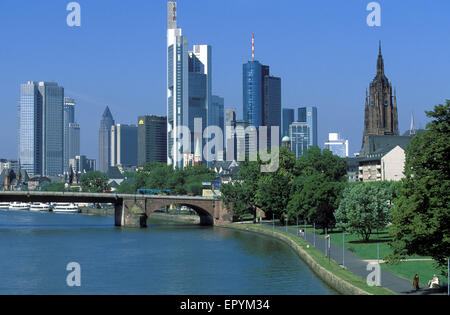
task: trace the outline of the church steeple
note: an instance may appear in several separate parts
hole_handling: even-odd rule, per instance
[[[377,74],[380,74],[384,75],[384,62],[382,54],[381,44],[381,40],[380,39],[379,46],[379,52],[377,64]]]
[[[368,97],[366,91],[366,99],[364,127],[363,146],[370,135],[399,135],[398,128],[398,117],[396,93],[384,72],[384,63],[380,40],[379,45],[379,51],[377,63],[377,74],[370,85],[369,93]]]

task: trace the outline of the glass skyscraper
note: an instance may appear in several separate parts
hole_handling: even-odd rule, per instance
[[[333,154],[343,158],[345,158],[349,156],[349,150],[348,148],[349,144],[348,140],[346,140],[342,139],[338,133],[329,133],[328,141],[326,142],[325,143],[325,148],[329,149]]]
[[[291,142],[291,150],[293,151],[297,158],[302,156],[306,150],[310,147],[310,138],[309,140],[310,133],[310,129],[308,124],[304,122],[295,122],[290,125],[290,135],[289,135]]]
[[[111,162],[110,166],[114,167],[119,165],[126,166],[137,166],[138,162],[137,160],[138,144],[138,128],[134,125],[118,124],[111,127]]]
[[[80,126],[77,124],[75,124],[75,99],[66,97],[64,99],[64,172],[69,173],[69,160],[75,158],[75,156],[80,155]],[[71,131],[70,128],[70,124],[74,124],[71,128],[76,128]]]
[[[19,159],[22,168],[32,175],[54,176],[63,174],[64,130],[64,115],[63,111],[64,87],[59,87],[56,83],[28,81],[30,82],[21,85],[21,94],[19,104]]]
[[[177,1],[169,1],[167,4],[167,121],[168,125],[167,130],[167,163],[176,167],[183,168],[182,156],[184,151],[188,148],[182,148],[181,144],[174,147],[179,135],[181,126],[189,127],[189,102],[188,91],[189,87],[188,82],[189,74],[188,76],[189,58],[187,49],[188,43],[187,38],[182,35],[182,29],[177,27]]]
[[[289,138],[289,130],[290,126],[295,120],[295,110],[293,109],[283,109],[282,112],[282,135],[283,137],[288,136]]]
[[[156,116],[152,115],[153,116],[138,116],[138,166],[141,167],[145,166],[148,162],[156,162],[167,163],[167,117]]]
[[[98,167],[99,171],[106,173],[111,165],[111,128],[115,123],[114,119],[108,106],[107,106],[103,114],[100,122],[99,133],[99,146]]]
[[[315,107],[302,107],[298,109],[298,122],[300,122],[307,123],[309,127],[309,145],[312,146],[318,146],[318,125],[317,108]]]

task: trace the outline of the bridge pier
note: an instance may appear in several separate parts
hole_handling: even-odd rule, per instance
[[[134,228],[147,228],[147,216],[145,212],[142,208],[140,204],[142,202],[146,202],[143,200],[124,200],[115,204],[115,226],[118,226]]]

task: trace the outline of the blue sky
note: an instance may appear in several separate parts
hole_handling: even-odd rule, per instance
[[[409,128],[411,112],[415,113],[416,127],[424,127],[426,123],[425,111],[449,98],[450,48],[450,0],[377,1],[381,4],[381,27],[369,27],[366,23],[368,0],[319,0],[311,1],[289,0],[179,0],[178,11],[179,25],[191,44],[210,44],[213,48],[213,93],[225,97],[225,108],[238,108],[238,115],[242,118],[242,66],[251,56],[251,33],[256,35],[256,58],[261,62],[271,66],[271,74],[282,77],[282,98],[283,108],[317,105],[319,118],[319,142],[323,144],[329,132],[339,132],[350,141],[350,152],[356,152],[360,148],[363,130],[365,90],[375,75],[378,50],[378,40],[382,40],[386,74],[396,88],[399,112],[399,126],[402,133]],[[77,99],[76,120],[81,126],[81,153],[96,159],[99,121],[106,105],[110,106],[113,115],[117,123],[136,123],[138,115],[149,114],[166,115],[165,94],[166,0],[135,0],[129,1],[77,0],[81,7],[81,27],[68,27],[66,23],[68,0],[0,0],[0,109],[0,158],[17,158],[17,108],[20,84],[30,80],[57,82],[65,88],[67,95]]]

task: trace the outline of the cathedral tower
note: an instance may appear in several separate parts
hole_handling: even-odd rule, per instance
[[[398,117],[396,95],[396,91],[393,92],[392,86],[384,73],[384,62],[381,50],[381,41],[379,47],[379,52],[377,64],[377,72],[376,76],[370,85],[369,95],[366,90],[365,116],[364,127],[363,147],[369,135],[399,135],[398,126]]]

